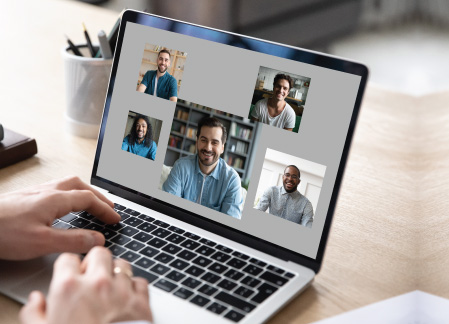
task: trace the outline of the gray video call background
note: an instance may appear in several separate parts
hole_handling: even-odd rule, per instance
[[[361,78],[358,76],[268,55],[131,23],[127,23],[99,162],[97,174],[101,177],[162,200],[226,225],[312,258],[316,257],[348,128]],[[248,115],[256,79],[260,66],[266,67],[311,78],[307,101],[298,134],[263,124],[254,155],[254,163],[241,220],[237,219],[159,190],[158,188],[176,103],[136,91],[136,84],[145,43],[156,44],[188,53],[184,68],[184,73],[178,98],[244,117]],[[267,148],[272,149],[326,166],[326,173],[311,229],[284,220],[253,208],[258,182]],[[126,121],[129,110],[141,113],[163,121],[155,162],[121,150]]]

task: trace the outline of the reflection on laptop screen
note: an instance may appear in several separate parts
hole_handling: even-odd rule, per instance
[[[247,233],[311,258],[316,258],[361,78],[355,75],[266,54],[242,48],[127,22],[97,170],[98,176],[214,221]]]

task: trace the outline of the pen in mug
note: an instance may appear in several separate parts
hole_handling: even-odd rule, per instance
[[[102,29],[98,32],[98,36],[101,54],[104,59],[111,59],[112,57],[112,51],[105,33]]]
[[[67,41],[67,42],[69,45],[69,47],[75,55],[79,56],[83,56],[81,52],[78,49],[71,41],[68,37],[67,35],[63,35],[66,37]]]
[[[82,23],[84,31],[84,34],[86,39],[87,45],[91,54],[91,57],[93,57],[95,56],[95,52],[93,47],[88,33],[84,23]]]

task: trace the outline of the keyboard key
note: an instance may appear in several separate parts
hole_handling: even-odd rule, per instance
[[[168,228],[170,225],[164,222],[159,220],[156,220],[152,223],[154,224],[161,227],[166,228]]]
[[[204,245],[201,246],[194,251],[202,255],[207,256],[208,256],[215,252],[217,250],[214,250],[214,249]]]
[[[195,266],[192,266],[185,270],[185,272],[193,276],[197,277],[204,273],[206,271],[200,268]]]
[[[165,246],[162,250],[169,253],[174,255],[175,254],[179,252],[179,251],[183,249],[178,246],[171,244],[169,244]]]
[[[133,236],[134,239],[144,243],[148,241],[153,238],[153,236],[147,233],[143,232],[140,232]]]
[[[221,277],[217,275],[210,272],[208,272],[202,276],[201,279],[213,284],[213,283],[217,282],[220,278]]]
[[[206,239],[204,238],[202,238],[199,242],[211,247],[215,247],[214,246],[218,244],[214,242]]]
[[[204,284],[200,289],[199,287],[198,291],[208,296],[212,296],[214,293],[218,291],[218,289],[213,287],[206,284]]]
[[[208,269],[212,271],[216,272],[220,274],[224,272],[224,271],[228,269],[229,268],[221,264],[217,263],[213,263]]]
[[[254,294],[255,291],[252,290],[248,288],[242,286],[238,288],[237,288],[234,293],[242,297],[247,298]]]
[[[171,262],[174,258],[174,257],[165,253],[160,253],[154,258],[155,260],[165,264]]]
[[[295,275],[293,273],[287,272],[286,274],[285,272],[285,277],[289,278],[293,278]]]
[[[72,227],[71,225],[63,222],[59,222],[56,224],[52,226],[55,228],[64,229],[68,229]]]
[[[154,286],[159,288],[165,291],[170,292],[176,288],[177,288],[177,285],[169,281],[164,279],[160,279],[157,283],[154,284]]]
[[[217,252],[211,256],[211,258],[217,261],[222,262],[226,262],[230,257],[229,255],[222,252]]]
[[[262,302],[267,298],[273,294],[277,289],[277,288],[266,283],[264,283],[259,287],[257,288],[258,292],[251,300],[257,303],[261,303]]]
[[[284,278],[273,273],[268,271],[265,272],[259,277],[278,286],[283,286],[287,281],[288,283],[288,279]]]
[[[151,232],[151,234],[157,237],[164,238],[169,235],[171,234],[171,232],[162,228],[159,228],[155,229],[155,230]]]
[[[119,204],[115,203],[114,204],[114,208],[119,211],[122,211],[126,209],[127,208]]]
[[[222,251],[226,253],[230,253],[234,251],[233,250],[222,245],[217,245],[215,248],[218,250]]]
[[[106,240],[104,246],[104,247],[108,247],[107,248],[113,244],[111,242]]]
[[[120,257],[131,263],[132,262],[136,260],[140,257],[140,255],[130,251],[126,251],[128,252],[123,253]]]
[[[139,216],[138,214],[138,218],[142,219],[145,222],[151,222],[155,219],[152,217],[144,214],[140,214]]]
[[[144,223],[140,224],[142,225],[137,226],[138,229],[147,233],[148,233],[152,231],[158,227],[152,224]]]
[[[167,275],[165,276],[169,279],[173,281],[177,282],[179,281],[185,277],[185,275],[177,271],[173,270]]]
[[[267,268],[267,269],[272,271],[278,274],[283,274],[285,271],[282,269],[276,267],[272,265],[269,265]]]
[[[232,258],[231,260],[226,263],[227,264],[235,268],[240,269],[247,264],[247,263],[237,258]]]
[[[249,265],[243,269],[243,271],[253,275],[256,276],[261,272],[262,272],[262,268],[258,267],[254,265]]]
[[[84,228],[87,229],[101,232],[102,231],[104,230],[104,227],[101,225],[93,223],[92,223],[88,225]]]
[[[201,307],[202,307],[209,303],[211,301],[207,298],[199,295],[195,295],[190,301],[191,302]]]
[[[125,253],[126,249],[118,245],[111,245],[109,248],[109,249],[114,256],[120,256],[124,251]]]
[[[167,242],[161,239],[155,237],[146,244],[153,246],[157,248],[162,248],[165,244],[166,246]]]
[[[194,234],[189,232],[186,232],[182,235],[193,240],[199,240],[200,238],[200,236]]]
[[[142,243],[132,240],[134,241],[132,241],[125,245],[125,247],[134,251],[138,251],[145,247],[146,246]]]
[[[126,226],[121,223],[118,223],[114,224],[107,224],[105,227],[105,228],[113,230],[117,232],[118,231],[124,227]]]
[[[253,310],[256,306],[248,302],[247,302],[240,298],[233,296],[228,293],[224,292],[219,292],[214,298],[225,303],[243,311],[247,313]]]
[[[189,261],[190,260],[197,256],[197,254],[188,250],[182,250],[177,256],[181,258]]]
[[[140,251],[140,253],[148,257],[152,257],[158,254],[159,252],[159,251],[151,247],[145,247],[144,249]]]
[[[209,265],[212,261],[204,257],[200,256],[198,257],[191,262],[200,266],[205,267]]]
[[[183,281],[182,284],[190,288],[195,289],[201,282],[199,280],[189,277]]]
[[[140,219],[135,217],[130,217],[124,221],[122,222],[128,225],[133,227],[137,227],[139,225],[143,223],[143,220]]]
[[[86,211],[83,211],[78,214],[78,216],[85,218],[83,219],[91,220],[95,218],[95,217]]]
[[[158,278],[157,276],[151,273],[141,269],[132,265],[133,273],[134,276],[141,277],[145,278],[149,283],[151,283]]]
[[[137,216],[141,214],[140,213],[132,209],[128,208],[123,211],[124,212],[133,216]]]
[[[169,265],[179,270],[183,270],[185,268],[189,265],[188,263],[182,260],[180,260],[178,259],[174,261]]]
[[[134,235],[139,232],[138,230],[132,227],[128,226],[127,226],[123,228],[118,232],[120,233],[130,237]]]
[[[179,288],[174,294],[174,295],[179,297],[183,299],[186,299],[193,295],[193,292],[185,288]]]
[[[121,211],[116,212],[121,216],[121,221],[123,221],[129,218],[130,217],[131,217],[130,215],[125,213]]]
[[[78,228],[83,228],[91,223],[87,220],[82,218],[76,218],[71,221],[70,220],[70,224]]]
[[[229,319],[234,322],[238,322],[245,316],[233,310],[232,310],[228,312],[224,317]]]
[[[187,239],[177,234],[173,234],[169,236],[165,239],[175,244],[178,244],[184,241],[185,240]]]
[[[157,264],[150,269],[150,270],[157,274],[162,275],[166,273],[169,269],[169,268],[161,264]]]
[[[237,251],[235,251],[231,254],[234,256],[240,258],[244,260],[248,260],[250,257],[247,255]]]
[[[193,250],[199,247],[200,245],[200,243],[194,241],[189,239],[188,239],[182,243],[181,246],[182,246],[188,249]]]
[[[224,279],[218,283],[218,286],[226,290],[230,291],[236,287],[238,285],[233,282],[229,280],[225,279]]]
[[[178,234],[183,234],[185,231],[179,228],[174,226],[170,226],[168,229]]]
[[[93,218],[91,221],[94,223],[104,226],[107,224],[102,221],[96,218]]]
[[[237,281],[243,277],[245,275],[237,270],[231,269],[224,274],[224,275],[229,278],[233,280]]]
[[[103,235],[104,235],[107,240],[110,239],[116,235],[117,235],[117,232],[106,227],[105,229],[104,227],[102,231],[101,231]]]
[[[124,245],[130,241],[132,239],[127,236],[120,234],[115,236],[114,236],[110,241],[116,244],[120,245]]]
[[[149,259],[145,257],[141,257],[135,264],[141,266],[143,268],[147,269],[151,266],[155,264],[155,262],[154,261]]]
[[[208,307],[207,308],[208,310],[213,312],[214,313],[219,315],[220,314],[228,308],[216,302],[214,302]]]
[[[252,258],[248,261],[251,262],[253,264],[257,265],[261,267],[264,267],[268,264],[264,262],[255,258]]]
[[[261,281],[250,276],[247,276],[240,282],[248,286],[253,288],[257,286],[261,283]]]
[[[64,216],[59,218],[61,220],[67,223],[68,223],[75,219],[76,217],[77,219],[77,216],[73,214],[70,213]]]
[[[56,219],[52,222],[52,226],[60,222],[58,219]]]

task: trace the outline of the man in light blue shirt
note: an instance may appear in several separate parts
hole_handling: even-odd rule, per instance
[[[226,162],[219,156],[223,153],[227,135],[226,129],[220,121],[212,117],[205,117],[199,122],[197,132],[197,140],[196,144],[197,154],[179,159],[175,163],[167,179],[163,184],[162,189],[167,192],[237,218],[241,219],[242,205],[243,201],[241,187],[241,179],[235,170],[226,164]]]
[[[153,160],[155,159],[157,149],[157,145],[153,139],[153,133],[151,124],[148,117],[141,115],[137,115],[131,128],[130,134],[125,137],[122,143],[122,149],[131,153]]]

